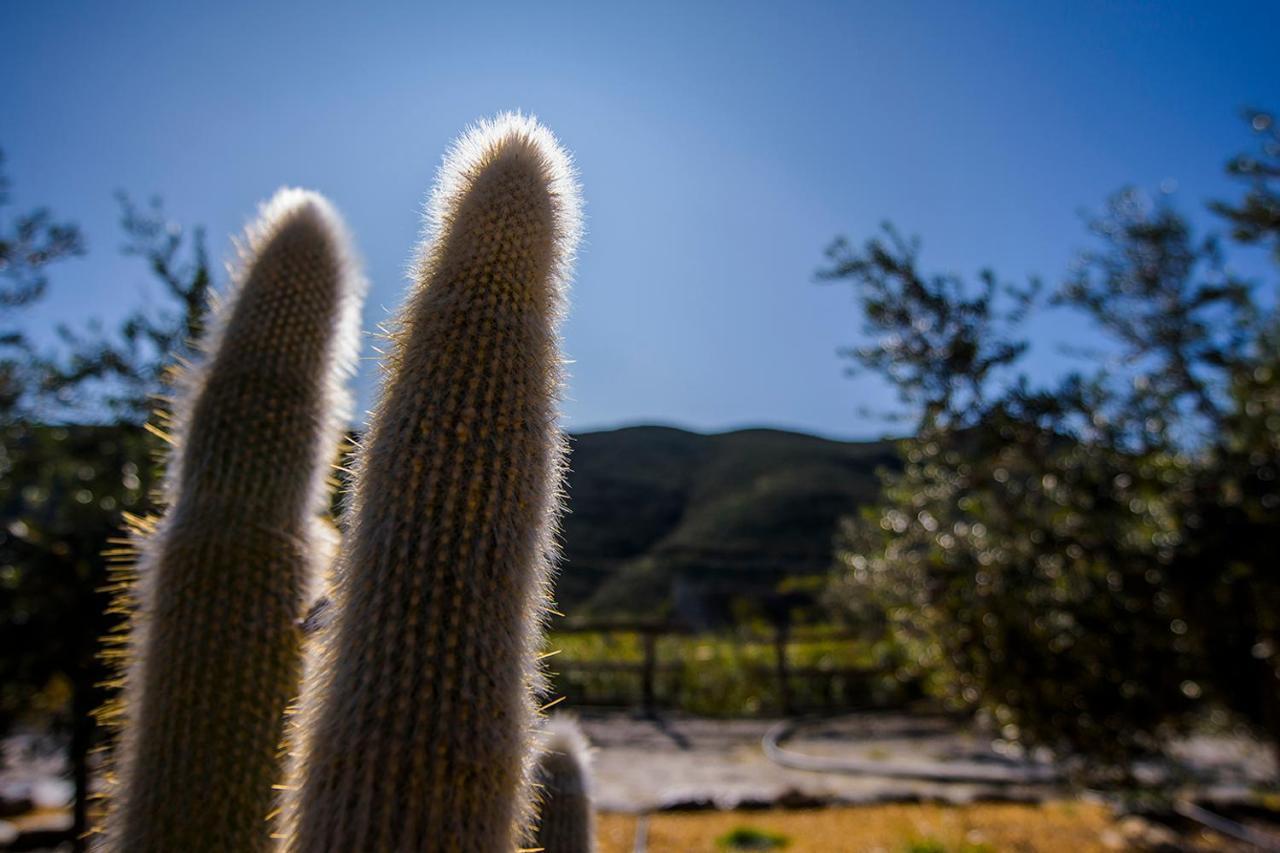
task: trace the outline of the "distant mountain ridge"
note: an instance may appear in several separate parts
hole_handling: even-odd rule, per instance
[[[706,435],[670,427],[639,426],[578,434],[572,438],[568,491],[570,511],[563,523],[564,558],[556,588],[557,608],[572,618],[717,618],[715,611],[727,598],[755,598],[787,579],[819,576],[828,571],[838,520],[879,495],[878,468],[901,466],[891,441],[848,442],[774,429],[751,429]]]

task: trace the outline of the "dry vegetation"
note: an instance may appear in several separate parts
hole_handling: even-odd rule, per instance
[[[836,851],[863,851],[867,853],[1005,853],[1009,851],[1034,851],[1038,853],[1094,853],[1130,849],[1125,833],[1108,808],[1098,803],[1054,802],[1038,805],[1010,804],[979,804],[959,807],[930,804],[901,804],[751,812],[669,812],[649,816],[647,853],[720,853],[739,849],[717,843],[733,831],[746,828],[789,838],[785,847],[764,848],[796,853],[832,853]],[[599,853],[629,853],[633,852],[637,817],[605,813],[599,820]],[[1225,849],[1205,844],[1193,849]]]

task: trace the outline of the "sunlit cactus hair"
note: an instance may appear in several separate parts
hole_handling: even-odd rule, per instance
[[[94,845],[112,851],[264,850],[272,847],[269,818],[283,780],[283,719],[286,706],[297,697],[301,673],[301,620],[334,552],[332,526],[326,522],[330,473],[351,408],[346,385],[354,366],[364,285],[341,220],[326,199],[312,192],[284,188],[265,204],[249,229],[229,294],[214,305],[198,362],[176,379],[169,455],[163,495],[167,512],[137,543],[139,554],[134,581],[122,591],[131,619],[107,650],[120,668],[123,693],[102,715],[120,734],[106,782],[106,813]]]
[[[555,715],[546,724],[544,739],[533,776],[538,812],[536,830],[530,847],[550,853],[592,853],[594,849],[594,817],[591,797],[590,750],[588,742],[577,720],[563,715]]]
[[[427,230],[413,273],[413,284],[390,335],[382,392],[357,458],[354,495],[345,517],[347,536],[335,577],[332,624],[320,631],[294,739],[296,755],[284,803],[283,847],[290,851],[406,850],[487,853],[513,849],[529,818],[528,773],[543,675],[537,660],[561,501],[564,441],[555,421],[563,371],[557,330],[579,228],[578,190],[570,159],[549,131],[528,116],[504,115],[471,128],[446,156],[429,206]]]

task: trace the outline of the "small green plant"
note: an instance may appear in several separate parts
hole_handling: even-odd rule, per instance
[[[929,839],[920,840],[909,842],[903,847],[903,853],[947,853],[946,846],[937,840]]]
[[[782,834],[747,826],[740,826],[717,838],[716,843],[719,848],[730,851],[756,851],[779,850],[786,848],[790,843],[791,839],[787,836]]]

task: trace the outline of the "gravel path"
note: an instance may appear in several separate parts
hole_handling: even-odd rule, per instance
[[[972,802],[978,800],[1039,800],[1060,791],[1052,784],[1004,784],[925,781],[886,775],[821,772],[784,768],[767,759],[760,742],[776,720],[715,720],[678,716],[646,718],[629,713],[581,713],[584,729],[594,746],[597,802],[604,811],[639,812],[676,807],[718,807],[907,801]],[[785,744],[788,751],[829,760],[855,761],[873,766],[956,767],[1011,767],[1011,758],[974,730],[943,716],[878,713],[849,716],[801,727]],[[1244,799],[1252,787],[1275,777],[1271,751],[1243,738],[1205,736],[1179,744],[1178,754],[1195,776],[1197,792],[1221,800]],[[1142,771],[1151,777],[1155,768]]]
[[[819,772],[782,767],[767,758],[761,740],[778,720],[762,719],[717,720],[676,715],[650,718],[627,712],[582,711],[579,715],[594,750],[597,807],[609,812],[636,813],[675,808],[805,805],[927,801],[961,804],[981,800],[1038,801],[1063,792],[1052,783],[1020,784],[925,781],[890,772],[884,774]],[[949,717],[876,712],[804,724],[784,744],[788,752],[832,762],[860,762],[864,767],[949,769],[990,768],[999,771],[1016,765],[981,734]],[[1218,801],[1242,801],[1259,785],[1275,779],[1274,750],[1242,737],[1202,736],[1183,742],[1176,750],[1194,778],[1194,794]],[[56,750],[31,739],[12,739],[5,744],[8,764],[0,769],[0,805],[43,809],[56,818],[71,795],[70,785],[60,777],[63,761]]]

